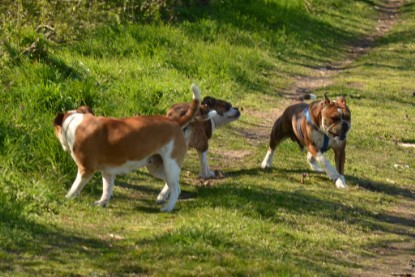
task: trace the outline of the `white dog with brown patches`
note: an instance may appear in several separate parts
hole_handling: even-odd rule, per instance
[[[163,116],[139,116],[119,119],[104,117],[96,117],[89,108],[84,106],[76,110],[58,114],[54,120],[55,133],[65,151],[69,151],[78,168],[78,174],[66,197],[72,198],[78,195],[96,171],[101,171],[103,182],[103,192],[100,200],[94,203],[100,206],[106,206],[110,200],[116,174],[126,173],[132,170],[146,166],[152,175],[165,181],[165,185],[157,198],[158,203],[166,202],[161,211],[169,212],[174,208],[180,193],[179,179],[182,165],[187,149],[184,131],[185,127],[192,121],[198,111],[200,103],[200,91],[196,85],[192,85],[193,99],[191,107],[184,117],[177,122]]]

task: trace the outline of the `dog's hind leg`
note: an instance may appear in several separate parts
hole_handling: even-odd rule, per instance
[[[215,172],[210,170],[209,167],[207,157],[208,150],[201,152],[197,151],[199,157],[200,165],[199,177],[200,177],[203,179],[208,179],[214,177],[215,177]]]
[[[261,166],[263,169],[270,168],[272,167],[272,163],[274,156],[276,148],[281,142],[283,140],[286,138],[284,133],[283,135],[281,131],[280,131],[283,123],[281,117],[276,120],[276,121],[273,126],[270,137],[269,147],[267,152],[262,162]]]
[[[161,208],[161,211],[168,212],[172,211],[177,201],[180,194],[180,190],[179,181],[181,169],[175,160],[165,158],[163,162],[166,176],[166,184],[165,186],[157,198],[157,200],[162,199],[166,199],[168,195],[167,203]]]
[[[149,162],[146,167],[150,174],[156,178],[160,179],[166,182],[166,175],[165,173],[164,164],[162,158],[158,155],[154,155],[149,161]],[[156,202],[156,203],[160,204],[165,202],[169,195],[169,186],[165,182],[165,185],[157,197]]]
[[[73,198],[77,196],[81,191],[90,179],[92,178],[93,174],[91,173],[81,173],[81,171],[78,171],[77,176],[69,191],[66,195],[65,197],[68,198]]]
[[[112,195],[112,191],[114,183],[115,177],[117,175],[104,172],[102,172],[103,188],[103,190],[102,195],[100,200],[95,202],[94,204],[97,206],[99,206],[106,207]]]

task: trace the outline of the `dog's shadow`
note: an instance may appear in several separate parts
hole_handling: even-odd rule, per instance
[[[146,171],[141,171],[138,173],[130,174],[125,177],[119,176],[115,181],[115,186],[128,191],[128,190],[135,191],[134,195],[135,194],[140,194],[144,197],[140,197],[136,195],[131,196],[125,193],[121,194],[117,193],[113,196],[116,199],[121,199],[127,200],[136,199],[137,201],[134,207],[135,210],[146,213],[159,213],[161,208],[164,203],[160,204],[156,204],[156,197],[160,192],[164,185],[163,181],[154,177]],[[179,197],[179,201],[194,199],[197,197],[197,192],[186,189],[186,188],[194,185],[181,180],[181,193]],[[154,182],[159,183],[158,185],[154,185]],[[173,212],[176,210],[174,208]]]
[[[387,195],[394,196],[401,196],[407,198],[411,200],[415,200],[415,195],[414,191],[391,184],[387,184],[382,182],[379,182],[361,178],[354,176],[346,176],[346,180],[347,180],[352,184],[358,185],[360,187],[369,191],[383,193]]]
[[[415,201],[415,192],[407,188],[405,188],[394,185],[362,178],[351,175],[345,175],[346,181],[349,186],[358,186],[363,189],[374,192],[383,193],[387,195],[394,196],[401,196]],[[282,176],[289,174],[295,176],[294,179],[300,179],[303,174],[307,176],[312,176],[319,179],[323,181],[331,182],[325,173],[316,172],[309,169],[284,169],[272,168],[268,169],[254,168],[249,169],[244,169],[233,171],[229,171],[224,174],[226,178],[233,176],[239,177],[244,175],[251,176],[260,176],[266,174],[278,174]]]

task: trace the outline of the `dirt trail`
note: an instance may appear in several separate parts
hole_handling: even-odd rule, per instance
[[[350,49],[347,59],[333,63],[319,66],[315,68],[313,73],[309,76],[303,77],[299,77],[292,86],[284,90],[283,93],[286,97],[291,98],[296,97],[306,92],[322,88],[333,84],[333,77],[348,68],[355,60],[368,52],[375,45],[375,41],[383,36],[397,23],[399,16],[399,10],[403,5],[405,1],[403,0],[385,0],[382,5],[376,5],[375,9],[379,10],[379,16],[378,23],[374,31],[367,36],[362,38],[354,43]]]
[[[406,0],[385,0],[379,5],[374,6],[379,12],[378,24],[371,34],[355,42],[350,48],[348,57],[344,60],[335,63],[317,66],[309,76],[299,77],[295,80],[294,84],[281,92],[287,98],[295,98],[308,92],[334,84],[333,77],[345,70],[358,58],[369,52],[372,48],[376,46],[376,40],[386,35],[389,30],[399,21],[399,10],[403,5]],[[358,257],[360,261],[364,260],[365,268],[361,269],[351,269],[349,273],[352,276],[406,276],[415,277],[415,242],[395,242],[372,250],[374,257]],[[402,221],[412,222],[415,217],[415,204],[411,201],[401,199],[399,205],[392,211],[388,213],[391,218],[398,218]],[[273,114],[272,119],[275,119],[275,114],[281,112],[277,110],[273,110],[267,113],[263,112],[259,112],[250,115],[257,117],[262,118],[268,126],[257,126],[256,130],[245,130],[247,134],[256,134],[255,139],[261,139],[268,138],[269,127],[273,123],[269,122],[270,112]],[[414,228],[410,230],[406,230],[407,234],[415,238]],[[390,222],[404,225],[405,222]]]

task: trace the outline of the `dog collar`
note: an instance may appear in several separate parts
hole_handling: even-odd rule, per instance
[[[328,150],[329,142],[329,138],[326,134],[322,133],[316,125],[312,122],[308,107],[304,110],[303,115],[304,116],[305,116],[308,123],[315,129],[324,135],[324,139],[322,148],[318,149],[323,153],[326,152]],[[302,131],[301,124],[301,120],[298,120],[298,124],[297,122],[298,127],[299,128],[297,128],[304,142],[304,135]]]

